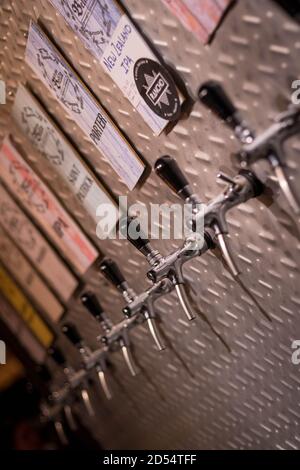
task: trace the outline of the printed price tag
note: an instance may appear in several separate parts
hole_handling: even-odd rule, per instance
[[[68,302],[78,285],[78,281],[76,279],[46,240],[30,220],[15,202],[0,182],[0,223],[5,230],[13,238],[14,242],[18,247],[27,257],[36,269],[47,280],[50,285],[64,302]]]
[[[136,109],[155,134],[159,135],[170,121],[178,118],[180,110],[180,104],[183,100],[183,96],[178,91],[173,80],[154,54],[128,17],[121,9],[114,0],[83,0],[79,1],[69,0],[49,0],[61,14],[69,25],[82,40],[85,45],[102,65],[104,69],[118,86],[125,96]],[[140,93],[140,88],[136,85],[135,74],[135,68],[139,61],[147,59],[156,63],[156,68],[160,68],[159,74],[152,68],[146,76],[140,77],[138,81],[147,80],[145,85],[149,97],[151,92],[155,95],[155,99],[145,100],[145,96]],[[166,108],[166,113],[158,113],[162,108]]]
[[[41,365],[44,361],[46,356],[46,350],[31,332],[23,321],[11,306],[4,299],[0,294],[0,319],[4,322],[11,332],[17,339],[21,345],[25,350],[34,362]]]
[[[34,335],[45,348],[49,348],[55,338],[52,332],[44,321],[31,305],[27,299],[19,288],[0,264],[0,291],[15,309]]]
[[[196,37],[204,44],[208,42],[211,36],[218,26],[226,10],[232,1],[233,0],[162,0],[172,12],[189,31],[193,32]]]
[[[30,26],[26,52],[26,61],[59,101],[71,117],[85,133],[98,150],[102,153],[122,180],[131,191],[144,173],[145,166],[132,147],[125,138],[102,107],[94,98],[43,32],[33,21]]]
[[[40,178],[26,162],[13,146],[8,138],[6,138],[0,152],[0,176],[22,204],[37,221],[51,239],[80,274],[84,274],[98,257],[98,253],[92,244],[82,232],[79,227],[68,214],[57,199],[50,191]]]
[[[13,116],[16,122],[34,146],[62,178],[93,220],[97,223],[96,211],[99,205],[105,205],[110,208],[110,212],[113,216],[113,220],[118,221],[118,210],[116,204],[106,191],[95,178],[93,174],[72,146],[71,146],[57,127],[51,120],[39,103],[26,88],[20,86],[17,93],[13,108]]]
[[[53,322],[58,322],[64,311],[63,306],[59,303],[54,295],[31,266],[27,260],[17,247],[12,242],[0,226],[0,259],[25,291],[34,301],[36,305],[44,311]]]

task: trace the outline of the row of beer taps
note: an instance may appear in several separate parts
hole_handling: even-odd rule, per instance
[[[45,419],[53,420],[56,429],[62,440],[67,439],[58,416],[63,412],[70,428],[74,429],[76,421],[72,414],[72,391],[79,394],[89,415],[95,415],[88,392],[88,378],[91,371],[96,371],[105,396],[110,400],[112,396],[106,379],[107,359],[109,353],[120,350],[132,377],[139,373],[130,349],[130,330],[143,323],[147,324],[151,335],[158,350],[165,349],[164,341],[156,322],[157,316],[156,302],[162,297],[175,291],[184,314],[189,321],[200,315],[229,350],[230,348],[214,327],[209,319],[204,313],[199,311],[193,302],[190,287],[183,270],[184,264],[195,258],[202,256],[208,251],[217,248],[221,251],[224,263],[233,277],[238,280],[240,273],[227,241],[228,232],[227,213],[235,207],[261,195],[265,188],[252,169],[252,165],[262,159],[267,160],[274,172],[282,192],[295,215],[299,215],[300,209],[286,173],[284,145],[288,139],[300,132],[300,106],[290,105],[285,113],[280,115],[268,129],[258,135],[249,127],[220,84],[211,80],[202,85],[198,94],[199,100],[231,128],[242,145],[240,150],[235,156],[240,166],[238,173],[232,178],[221,172],[217,177],[226,184],[225,189],[216,197],[204,205],[199,195],[194,193],[191,185],[174,158],[167,156],[160,157],[155,164],[155,172],[182,201],[192,207],[190,218],[186,222],[190,228],[189,234],[178,249],[166,255],[161,254],[142,233],[139,220],[129,215],[121,220],[119,229],[129,241],[146,259],[149,265],[147,277],[151,284],[145,291],[138,293],[130,286],[116,263],[111,259],[104,259],[99,266],[100,271],[111,284],[120,292],[124,299],[123,321],[114,325],[103,309],[96,295],[92,292],[85,292],[81,297],[81,302],[86,309],[98,322],[103,332],[97,338],[101,345],[96,351],[92,351],[85,343],[74,324],[65,323],[61,330],[81,354],[83,368],[76,372],[66,364],[66,360],[60,348],[52,348],[49,353],[54,361],[65,369],[66,383],[59,391],[52,391],[47,402],[43,403],[42,412]],[[270,315],[257,304],[259,309],[270,322]],[[135,237],[131,236],[133,226],[139,235]],[[196,227],[202,227],[201,233]]]

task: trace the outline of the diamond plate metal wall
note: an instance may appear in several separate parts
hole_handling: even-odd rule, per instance
[[[157,354],[144,326],[132,334],[135,355],[141,367],[141,375],[131,379],[118,353],[113,356],[110,379],[114,397],[110,403],[97,390],[96,377],[92,390],[92,399],[98,415],[90,421],[78,406],[78,412],[105,448],[258,449],[300,449],[300,368],[291,363],[292,341],[300,338],[300,296],[299,291],[300,231],[296,220],[288,215],[285,200],[279,195],[269,208],[260,200],[251,201],[230,213],[231,242],[248,291],[272,316],[272,324],[264,320],[253,300],[231,277],[217,258],[208,254],[188,265],[187,274],[197,292],[199,304],[232,347],[229,354],[200,318],[193,324],[186,323],[173,294],[159,303],[162,325],[170,343],[168,350]],[[2,0],[0,12],[0,77],[6,81],[9,94],[7,106],[0,106],[0,140],[9,130],[27,153],[28,158],[103,252],[117,259],[131,283],[141,289],[147,285],[145,260],[125,241],[99,242],[95,237],[95,228],[61,182],[22,136],[10,120],[10,110],[18,84],[27,81],[99,176],[116,195],[126,194],[126,189],[103,159],[24,63],[24,52],[29,20],[39,18],[75,69],[110,112],[150,165],[163,153],[174,155],[206,202],[220,190],[215,176],[220,168],[231,170],[230,155],[237,145],[227,129],[197,102],[188,120],[181,121],[170,134],[154,139],[148,129],[94,59],[69,29],[47,0]],[[211,44],[204,47],[184,29],[159,0],[126,0],[126,8],[166,61],[176,67],[193,95],[204,80],[211,78],[221,80],[251,123],[258,128],[266,127],[291,93],[291,83],[299,74],[300,28],[270,1],[239,0],[232,8]],[[84,281],[97,292],[114,321],[120,321],[122,300],[92,268]],[[128,194],[130,202],[178,202],[153,173],[141,188]],[[76,299],[69,304],[68,317],[77,323],[88,343],[94,345],[97,325],[82,309]],[[292,184],[299,190],[300,172],[300,141],[295,139],[288,146],[288,166]],[[176,243],[154,241],[155,245],[164,253],[175,247]],[[265,179],[267,168],[260,164],[256,169]],[[62,339],[75,365],[78,358]],[[269,178],[267,183],[277,191],[276,182]]]

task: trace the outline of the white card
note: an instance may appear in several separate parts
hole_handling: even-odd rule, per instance
[[[20,86],[16,96],[13,108],[13,116],[15,120],[24,133],[29,139],[33,145],[63,179],[66,184],[82,205],[91,218],[97,223],[98,219],[96,215],[97,209],[100,205],[110,206],[114,221],[118,221],[118,209],[115,202],[105,189],[94,176],[82,159],[53,122],[39,103],[25,87]]]
[[[134,188],[144,172],[145,166],[125,137],[115,125],[104,109],[94,98],[43,32],[35,23],[31,22],[26,51],[26,61],[61,104],[69,115],[84,132],[95,146],[103,155],[130,190]]]
[[[169,120],[157,115],[143,99],[140,94],[135,83],[134,74],[134,66],[139,59],[146,58],[159,62],[149,46],[130,20],[114,0],[103,0],[99,1],[89,0],[82,2],[74,2],[74,0],[49,0],[60,13],[69,25],[80,38],[94,56],[102,65],[106,73],[110,76],[133,106],[156,135],[160,134],[168,124]],[[179,97],[183,102],[183,96]]]

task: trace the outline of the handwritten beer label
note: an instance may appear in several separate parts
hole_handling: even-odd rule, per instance
[[[12,307],[8,303],[4,298],[4,297],[0,295],[0,318],[6,325],[14,336],[16,337],[21,345],[25,350],[32,360],[38,364],[42,364],[44,362],[46,355],[46,350],[31,332],[23,321]]]
[[[30,26],[26,52],[26,61],[61,104],[69,115],[85,133],[93,144],[103,155],[130,190],[134,188],[144,172],[145,166],[132,147],[112,121],[104,109],[93,97],[55,47],[37,25],[32,22]]]
[[[49,237],[62,252],[63,254],[80,274],[84,274],[98,257],[98,253],[92,244],[62,206],[58,200],[33,170],[16,150],[7,137],[0,152],[0,173],[1,177],[20,202],[40,225]]]
[[[157,58],[128,17],[117,5],[114,0],[103,0],[99,1],[87,0],[76,1],[72,0],[49,0],[61,14],[69,25],[82,40],[85,45],[102,65],[105,71],[113,80],[156,135],[161,133],[169,122],[169,120],[158,115],[144,100],[135,84],[134,71],[135,64],[142,58],[152,60],[159,63]],[[94,40],[94,35],[98,40],[98,44]],[[184,101],[181,95],[179,100]]]
[[[28,137],[32,144],[51,165],[62,178],[93,220],[97,223],[98,221],[96,216],[97,208],[103,204],[110,206],[114,216],[114,220],[118,221],[118,212],[117,205],[105,189],[95,178],[93,174],[72,146],[70,145],[61,132],[51,120],[42,107],[27,89],[20,85],[17,93],[13,109],[13,116],[18,125]]]
[[[64,307],[59,302],[30,264],[25,257],[13,243],[1,227],[0,228],[0,258],[2,262],[8,270],[14,277],[21,286],[33,300],[36,305],[46,313],[50,320],[57,323],[61,317],[64,311]]]
[[[43,346],[46,348],[50,347],[54,339],[54,335],[48,326],[32,306],[19,288],[4,268],[0,264],[0,291],[20,316],[27,325],[31,331]]]
[[[13,239],[18,248],[25,254],[32,264],[64,302],[68,302],[78,285],[78,281],[73,275],[39,231],[12,198],[0,182],[0,224]]]
[[[206,44],[220,23],[225,12],[232,1],[233,0],[162,0],[163,2],[188,30],[194,34],[200,42]]]

